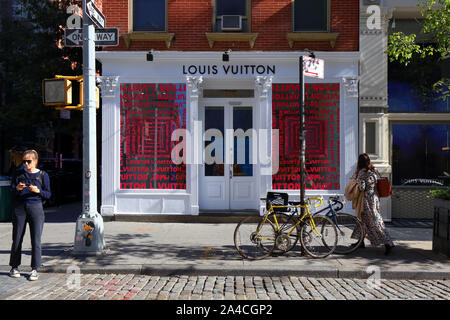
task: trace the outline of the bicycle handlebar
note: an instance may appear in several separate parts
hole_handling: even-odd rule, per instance
[[[328,200],[330,205],[338,205],[338,208],[337,206],[336,211],[340,211],[343,207],[343,203],[344,202],[340,201],[338,196],[334,197],[332,197]]]
[[[320,207],[321,205],[322,207],[323,201],[323,197],[312,197],[308,198],[308,201],[313,200],[318,200],[319,202],[319,204],[314,206],[316,208]]]

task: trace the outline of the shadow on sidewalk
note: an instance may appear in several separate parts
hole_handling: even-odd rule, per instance
[[[198,246],[186,246],[181,243],[156,243],[150,234],[118,234],[113,236],[109,235],[105,239],[107,246],[105,254],[98,256],[76,257],[77,261],[88,264],[96,264],[100,266],[165,263],[169,264],[174,263],[202,263],[213,262],[219,264],[225,264],[232,261],[242,261],[243,259],[237,252],[233,245],[211,246],[204,245]],[[276,254],[261,261],[275,265],[289,263],[295,263],[295,259],[300,259],[302,265],[306,263],[326,265],[328,261],[356,267],[360,265],[385,265],[398,266],[419,264],[421,269],[435,268],[437,263],[448,263],[447,259],[430,251],[398,243],[389,256],[384,256],[384,247],[374,247],[368,246],[348,255],[334,254],[324,259],[314,259],[308,256],[300,256],[300,246],[297,245],[295,249],[283,255]],[[72,259],[70,246],[47,244],[43,254],[53,258],[61,253],[62,263],[64,259]]]
[[[81,213],[82,206],[81,202],[73,202],[58,206],[48,207],[44,208],[45,216],[45,223],[57,223],[76,222],[77,218]]]

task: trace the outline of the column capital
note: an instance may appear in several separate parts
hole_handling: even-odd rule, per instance
[[[189,90],[190,96],[196,96],[198,97],[200,89],[201,89],[201,85],[203,82],[203,77],[201,76],[187,76],[186,79],[187,86]]]
[[[102,98],[115,98],[116,90],[119,80],[119,76],[97,76],[97,82],[100,83]]]
[[[257,76],[255,79],[255,83],[257,91],[258,91],[258,95],[261,97],[267,96],[268,92],[271,88],[272,86],[273,76]]]

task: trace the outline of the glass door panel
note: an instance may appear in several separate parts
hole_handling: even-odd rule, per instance
[[[252,148],[252,144],[251,129],[253,129],[252,111],[252,107],[233,107],[233,119],[234,141],[234,147],[233,176],[253,176],[253,165],[251,164]]]
[[[209,164],[205,163],[205,176],[224,176],[224,124],[225,118],[224,111],[224,107],[205,107],[205,112],[204,129],[206,134],[206,138],[204,144],[205,155],[209,158]],[[207,152],[212,148],[213,148],[211,152]],[[212,144],[214,144],[213,146],[207,147]]]

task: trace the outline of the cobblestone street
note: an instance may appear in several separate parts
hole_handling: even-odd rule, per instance
[[[31,282],[27,280],[27,274],[23,274],[21,278],[17,279],[10,278],[6,273],[1,273],[0,278],[0,300],[7,300],[39,299],[52,300],[179,300],[284,300],[403,300],[417,299],[422,300],[450,300],[450,280],[382,280],[378,283],[369,282],[365,279],[349,279],[290,277],[231,276],[226,277],[210,276],[176,276],[166,277],[125,274],[83,274],[79,276],[75,274],[41,274],[38,281]]]

